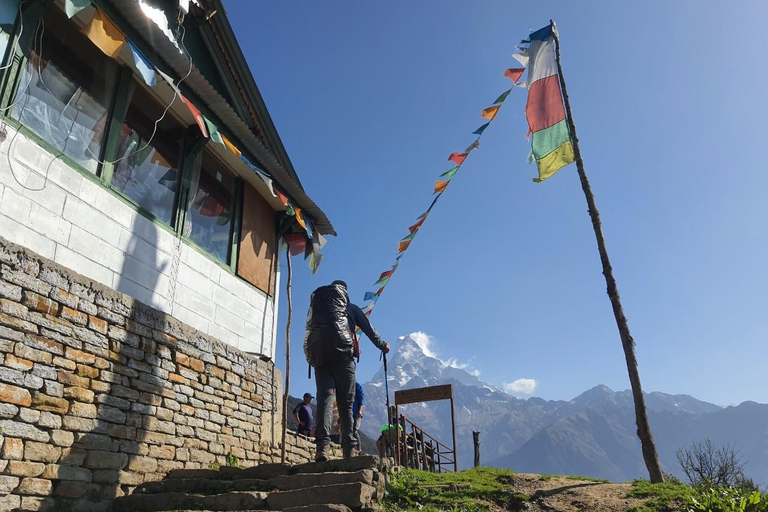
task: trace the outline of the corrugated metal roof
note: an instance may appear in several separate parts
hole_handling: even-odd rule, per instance
[[[193,63],[191,73],[182,84],[194,93],[241,143],[246,151],[250,153],[263,165],[265,169],[293,200],[308,214],[316,220],[316,228],[321,234],[336,235],[334,228],[322,210],[308,197],[301,187],[280,164],[274,154],[266,148],[229,104],[205,78]],[[153,48],[178,77],[185,77],[189,70],[189,61],[163,33],[143,13],[137,1],[123,0],[107,0],[124,18]]]

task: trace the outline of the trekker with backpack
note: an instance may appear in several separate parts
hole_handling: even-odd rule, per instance
[[[306,327],[304,348],[308,363],[315,368],[317,411],[316,425],[317,461],[324,461],[328,459],[331,430],[333,393],[335,389],[341,423],[341,442],[344,458],[359,454],[357,439],[353,436],[353,416],[352,412],[356,382],[355,375],[356,365],[355,358],[359,359],[359,348],[354,331],[358,326],[377,348],[388,354],[391,346],[382,340],[360,308],[350,302],[345,281],[336,280],[330,285],[321,287],[312,292]]]

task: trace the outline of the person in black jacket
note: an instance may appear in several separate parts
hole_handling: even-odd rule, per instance
[[[349,301],[345,281],[336,280],[331,285],[318,288],[312,295],[310,311],[307,321],[307,329],[304,346],[308,361],[315,369],[317,407],[316,428],[316,440],[317,446],[316,461],[323,461],[328,459],[331,432],[333,392],[335,389],[341,426],[341,441],[344,457],[350,457],[359,453],[357,440],[353,434],[353,422],[352,411],[355,392],[356,349],[355,330],[358,326],[378,349],[386,353],[390,351],[390,345],[382,340],[360,308]]]

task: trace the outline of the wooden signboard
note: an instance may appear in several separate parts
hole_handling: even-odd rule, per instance
[[[452,391],[452,385],[441,385],[397,391],[394,394],[396,405],[402,405],[420,402],[425,402],[453,398]]]

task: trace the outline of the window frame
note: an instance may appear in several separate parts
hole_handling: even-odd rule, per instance
[[[5,110],[15,99],[19,82],[29,59],[24,54],[25,46],[31,48],[38,22],[51,8],[58,9],[53,0],[28,0],[27,6],[17,18],[4,55],[0,55],[0,63],[11,66],[0,71],[0,115],[0,121],[7,124],[50,154],[57,155],[59,160],[92,182],[97,183],[109,193],[164,230],[180,238],[188,245],[258,293],[274,300],[277,291],[272,295],[247,281],[237,274],[239,255],[239,242],[241,234],[245,181],[236,171],[230,170],[235,179],[232,200],[232,224],[229,235],[228,260],[224,263],[183,234],[183,227],[186,221],[192,177],[199,173],[202,162],[202,152],[208,143],[216,144],[202,135],[196,124],[191,124],[185,129],[179,168],[179,186],[174,197],[173,213],[170,224],[164,222],[128,197],[111,187],[115,164],[111,163],[118,149],[119,137],[130,103],[127,93],[134,79],[138,81],[138,86],[147,87],[130,66],[118,62],[117,75],[107,111],[107,127],[101,149],[100,161],[95,172],[90,171],[67,155],[63,154],[50,143],[20,122],[10,117],[10,109]],[[147,55],[158,58],[131,27],[120,23],[119,27]],[[92,0],[93,4],[115,20],[112,7],[101,0]],[[20,39],[19,34],[21,16],[26,29]],[[274,272],[279,272],[276,264]],[[221,162],[229,170],[229,166]],[[31,25],[35,30],[28,29]]]

